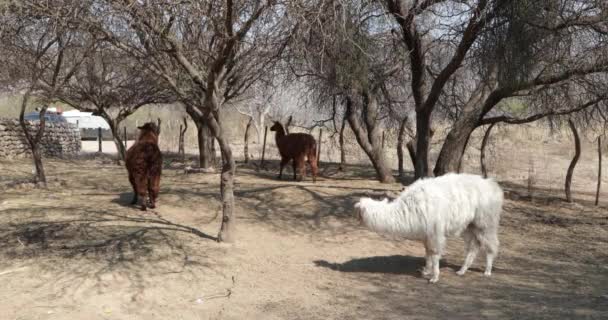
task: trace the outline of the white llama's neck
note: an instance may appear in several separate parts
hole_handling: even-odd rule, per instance
[[[415,211],[408,207],[406,203],[399,199],[394,200],[390,202],[388,200],[378,201],[370,199],[362,204],[364,224],[373,231],[382,234],[388,234],[401,236],[410,239],[420,239],[424,237],[426,224],[420,218]]]

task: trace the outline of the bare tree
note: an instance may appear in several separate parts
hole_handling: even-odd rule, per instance
[[[75,73],[74,78],[58,92],[59,99],[78,110],[91,112],[104,118],[109,124],[118,153],[118,160],[124,160],[126,155],[126,147],[120,137],[120,123],[142,106],[160,103],[169,103],[175,100],[174,95],[165,87],[157,76],[150,72],[146,72],[144,68],[130,56],[106,43],[100,43],[96,51],[88,57],[80,71]]]
[[[289,64],[295,76],[303,80],[317,98],[316,103],[322,107],[330,107],[334,96],[339,96],[345,100],[346,119],[356,138],[358,143],[370,160],[380,181],[385,182],[394,182],[391,170],[386,161],[382,146],[382,135],[384,120],[387,116],[389,102],[393,100],[390,82],[398,81],[398,72],[402,67],[403,61],[397,58],[391,49],[393,37],[382,16],[382,8],[373,3],[363,2],[328,1],[305,1],[290,8],[290,14],[296,17],[298,28],[290,47]]]
[[[171,3],[134,2],[126,1],[104,1],[110,12],[115,15],[114,23],[121,23],[127,32],[121,34],[109,25],[97,25],[97,31],[105,35],[119,48],[146,62],[148,68],[164,79],[189,112],[196,124],[205,123],[219,146],[223,161],[220,180],[220,188],[223,210],[222,224],[218,237],[219,241],[234,241],[236,216],[233,191],[234,185],[235,163],[231,148],[221,124],[220,113],[226,103],[241,96],[271,68],[281,51],[276,45],[285,36],[280,28],[282,22],[276,9],[276,1],[206,1]],[[136,39],[130,36],[131,32],[137,35]]]
[[[17,87],[26,88],[22,101],[19,119],[23,131],[33,156],[35,171],[35,181],[40,185],[46,188],[46,177],[42,160],[42,152],[39,145],[44,134],[45,124],[45,114],[49,103],[56,101],[58,90],[71,79],[83,61],[95,45],[94,39],[81,37],[79,31],[70,18],[81,13],[85,9],[78,2],[68,1],[57,1],[52,4],[54,12],[51,16],[47,11],[39,8],[36,3],[22,3],[18,1],[6,1],[0,4],[0,33],[2,58],[6,73],[3,78],[12,82]],[[30,128],[24,118],[26,107],[33,96],[42,104],[39,115],[39,122]]]
[[[477,82],[458,104],[458,115],[441,149],[434,172],[439,175],[456,170],[460,162],[470,136],[475,129],[483,125],[501,122],[516,124],[532,122],[548,117],[570,114],[597,108],[599,103],[606,99],[605,91],[592,89],[590,83],[601,83],[592,79],[608,71],[608,62],[606,55],[607,9],[594,1],[559,0],[545,3],[514,1],[494,8],[494,20],[486,23],[486,28],[479,40],[478,49],[471,51],[471,63],[468,78]],[[516,115],[503,108],[505,101],[512,97],[525,100],[528,107],[524,115]],[[575,8],[583,3],[589,14],[582,15]],[[477,75],[470,76],[473,69],[477,70]],[[570,101],[566,106],[561,101]]]

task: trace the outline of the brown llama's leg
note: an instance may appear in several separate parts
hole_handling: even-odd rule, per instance
[[[137,191],[134,178],[132,173],[130,171],[129,174],[129,180],[133,190],[133,198],[130,204],[133,205],[134,205],[137,203],[138,199]]]
[[[135,184],[136,188],[136,192],[139,199],[138,200],[141,210],[146,211],[147,181],[148,183],[147,178],[145,174],[143,173],[135,173],[134,176]]]
[[[296,158],[294,158],[292,162],[293,172],[294,177],[294,181],[298,180],[297,179],[297,175],[296,173],[297,171],[297,167]]]
[[[288,158],[282,158],[280,164],[280,172],[278,178],[280,181],[282,178],[282,174],[284,166],[286,165],[289,160]]]
[[[316,156],[314,155],[311,157],[309,154],[308,161],[308,162],[311,168],[313,183],[316,182],[316,178],[318,174],[318,164]]]
[[[304,154],[297,156],[296,165],[298,169],[300,172],[300,177],[298,181],[303,181],[306,176],[306,172],[305,159],[306,159]]]
[[[156,202],[158,198],[160,187],[160,175],[156,175],[150,178],[149,191],[148,189],[150,200],[150,208],[154,209],[156,206]]]

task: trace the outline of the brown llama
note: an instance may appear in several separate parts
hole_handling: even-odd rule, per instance
[[[138,204],[138,199],[141,206],[141,210],[146,210],[146,195],[149,195],[149,208],[155,208],[160,186],[160,180],[162,169],[162,155],[158,145],[158,136],[159,130],[154,122],[149,122],[140,127],[140,134],[135,144],[128,149],[126,156],[126,165],[129,175],[129,180],[133,188],[134,196],[131,205]]]
[[[291,160],[293,160],[294,180],[297,180],[296,169],[299,169],[300,173],[300,181],[306,176],[305,160],[307,157],[307,161],[311,168],[313,180],[315,183],[318,171],[318,170],[316,141],[312,135],[303,133],[296,133],[286,134],[284,129],[280,122],[275,122],[270,129],[271,131],[275,131],[275,140],[281,157],[279,179],[281,179],[284,166]]]

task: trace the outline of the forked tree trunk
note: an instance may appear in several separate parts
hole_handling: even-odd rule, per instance
[[[484,178],[487,178],[488,174],[487,173],[487,169],[485,161],[485,152],[490,135],[492,129],[496,123],[491,123],[493,124],[490,124],[485,133],[482,141],[480,153],[480,165],[482,174]]]
[[[575,154],[568,168],[565,184],[566,201],[573,202],[571,191],[571,184],[574,171],[576,165],[580,157],[581,151],[580,137],[573,121],[569,118],[568,123],[570,128],[573,134],[575,143]]]
[[[249,132],[252,125],[253,119],[254,118],[250,117],[246,127],[244,138],[244,162],[247,163],[249,162]]]
[[[386,162],[385,156],[381,144],[381,131],[377,126],[377,101],[372,93],[367,93],[367,96],[364,96],[364,111],[362,117],[364,122],[365,128],[361,125],[361,121],[358,116],[354,111],[353,100],[348,96],[346,105],[349,125],[354,133],[357,141],[370,160],[376,172],[378,180],[383,183],[390,183],[394,182],[394,178]]]
[[[34,181],[37,186],[47,187],[47,182],[44,167],[42,160],[42,153],[39,144],[44,133],[45,125],[45,114],[48,106],[45,105],[40,111],[39,118],[39,125],[33,136],[28,127],[24,117],[27,104],[32,91],[27,91],[23,97],[20,114],[19,121],[31,151],[34,163],[35,173]]]

